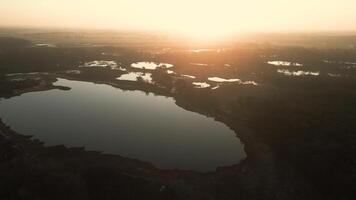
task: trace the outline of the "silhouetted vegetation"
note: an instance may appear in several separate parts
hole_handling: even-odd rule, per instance
[[[353,186],[356,179],[356,137],[355,133],[356,109],[356,50],[352,48],[315,48],[303,47],[309,37],[292,47],[261,44],[248,44],[216,49],[211,51],[194,52],[174,46],[171,50],[157,53],[160,48],[131,49],[120,47],[77,47],[61,46],[54,48],[28,46],[29,42],[11,39],[4,42],[9,46],[16,46],[16,48],[2,48],[0,55],[0,96],[7,96],[15,91],[20,92],[36,86],[47,77],[47,83],[51,84],[57,76],[79,80],[107,83],[119,88],[131,90],[140,90],[175,98],[177,105],[189,110],[211,116],[232,128],[245,144],[247,159],[235,166],[221,168],[214,173],[204,174],[174,170],[167,172],[138,161],[81,150],[62,147],[45,148],[37,141],[16,134],[2,124],[0,137],[1,161],[0,195],[10,199],[191,199],[354,199],[356,195]],[[140,71],[129,67],[132,62],[143,61],[165,62],[174,64],[173,73],[169,75],[163,67],[151,72],[154,84],[144,82],[142,78],[135,82],[115,80],[126,71],[97,68],[78,68],[79,65],[92,60],[114,60],[130,71]],[[53,72],[38,79],[28,79],[14,81],[12,76],[4,75],[10,73],[38,72]],[[232,83],[218,83],[208,80],[209,77],[237,78],[246,81],[255,81],[259,85]],[[278,69],[319,72],[317,75],[288,75],[278,72]],[[207,88],[199,89],[192,86],[192,81],[203,81],[220,88],[215,89]],[[327,38],[332,43],[342,40],[337,46],[342,46],[347,41],[354,41],[354,37],[348,38]],[[288,61],[297,65],[273,66],[267,61]],[[68,74],[65,70],[80,70],[79,74]],[[183,78],[182,74],[193,75],[195,79]],[[321,37],[308,44],[312,45],[325,38]],[[165,185],[165,190],[161,190],[161,185]],[[205,64],[199,66],[193,63]]]

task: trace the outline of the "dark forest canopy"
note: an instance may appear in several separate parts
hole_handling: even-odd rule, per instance
[[[24,39],[19,38],[7,37],[0,37],[0,49],[10,49],[24,47],[29,46],[33,43],[32,42]]]

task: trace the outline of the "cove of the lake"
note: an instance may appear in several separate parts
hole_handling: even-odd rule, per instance
[[[28,93],[8,99],[0,99],[0,118],[20,134],[31,135],[44,142],[47,146],[63,144],[69,147],[79,147],[83,146],[88,150],[96,150],[111,154],[116,154],[149,162],[160,168],[169,169],[188,169],[200,171],[213,171],[218,167],[236,164],[246,156],[242,144],[233,131],[224,124],[206,116],[185,110],[175,104],[175,100],[171,97],[157,96],[152,93],[146,93],[139,91],[125,91],[108,85],[62,79],[58,79],[55,85],[70,87],[72,90],[52,90]]]

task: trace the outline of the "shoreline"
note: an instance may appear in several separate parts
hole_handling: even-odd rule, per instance
[[[275,158],[269,147],[256,141],[253,132],[247,128],[241,129],[242,124],[231,121],[225,113],[213,113],[207,112],[191,103],[186,99],[184,94],[171,93],[168,89],[145,84],[129,83],[122,85],[108,81],[101,81],[89,80],[65,76],[57,73],[49,74],[50,78],[42,80],[46,83],[33,88],[31,88],[15,93],[19,95],[24,93],[52,89],[60,89],[53,85],[57,77],[71,80],[91,82],[110,85],[113,87],[121,89],[138,90],[174,98],[176,104],[183,109],[210,117],[217,121],[222,122],[234,131],[244,144],[244,147],[247,157],[236,164],[232,166],[225,166],[217,167],[216,171],[204,173],[195,171],[172,169],[160,169],[147,162],[143,162],[137,159],[126,158],[119,155],[110,155],[95,151],[87,151],[83,148],[68,148],[63,145],[45,147],[43,142],[17,133],[0,120],[0,131],[5,132],[10,139],[10,143],[22,146],[22,152],[20,159],[30,160],[31,166],[33,161],[42,167],[47,168],[48,162],[53,162],[59,166],[58,172],[69,170],[72,173],[76,173],[81,177],[90,169],[89,175],[110,171],[111,173],[104,175],[108,178],[114,174],[121,174],[113,181],[125,180],[129,179],[133,182],[145,180],[146,187],[150,187],[154,186],[155,195],[174,195],[174,198],[167,199],[194,199],[207,197],[211,199],[216,199],[221,193],[216,194],[212,191],[219,190],[223,193],[232,193],[234,196],[242,194],[256,196],[253,191],[259,186],[259,181],[281,185],[285,183],[279,183],[279,173],[293,173],[293,169],[277,167]],[[284,188],[267,187],[265,190],[265,195],[270,193],[279,192],[286,193]],[[287,186],[294,192],[297,192],[300,185],[293,185],[300,179],[299,177]],[[67,163],[76,167],[68,169],[64,167],[62,163]],[[142,183],[135,183],[133,187],[136,187]],[[249,180],[261,180],[254,183]],[[15,161],[20,158],[14,156]],[[161,192],[164,187],[165,192]],[[26,155],[24,159],[22,155]],[[188,196],[192,198],[185,198]]]
[[[232,127],[227,125],[221,118],[219,119],[211,115],[208,115],[202,111],[194,108],[186,102],[177,99],[177,95],[163,91],[159,92],[152,90],[143,90],[139,88],[139,85],[128,86],[122,85],[108,81],[107,82],[101,81],[93,81],[74,78],[65,76],[55,73],[49,74],[51,78],[45,78],[41,77],[41,81],[39,85],[23,90],[19,90],[15,91],[12,95],[8,95],[3,98],[10,98],[14,97],[19,96],[26,93],[35,92],[45,91],[54,89],[65,90],[70,90],[70,87],[56,86],[53,84],[56,82],[57,78],[61,78],[69,80],[78,81],[88,82],[98,84],[102,84],[107,85],[123,90],[132,90],[152,93],[155,95],[160,95],[166,97],[170,97],[174,99],[176,105],[184,110],[200,114],[213,119],[215,121],[221,122],[225,125],[230,129],[234,131],[234,133],[238,136],[236,132]],[[200,174],[211,174],[215,173],[219,169],[226,168],[230,168],[230,167],[239,165],[244,159],[243,159],[238,162],[230,166],[217,166],[215,170],[204,172],[194,170],[174,169],[164,169],[157,167],[156,168],[160,170],[167,171],[173,171],[192,172]],[[116,154],[112,154],[102,153],[104,155],[122,156]],[[6,127],[7,125],[1,121],[1,126]],[[66,145],[60,144],[54,146],[64,146]],[[141,161],[138,159],[134,159],[132,160],[138,160],[145,163],[145,161]],[[20,136],[21,134],[12,131]],[[78,146],[73,148],[79,148]],[[70,147],[65,147],[70,149]],[[129,158],[127,159],[131,159],[133,158]]]

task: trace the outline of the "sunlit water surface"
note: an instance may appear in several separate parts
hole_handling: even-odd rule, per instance
[[[152,83],[152,74],[150,73],[134,72],[130,72],[126,74],[123,74],[119,77],[115,79],[119,80],[134,81],[138,81],[139,78],[143,78],[141,79],[145,82]]]
[[[135,62],[137,63],[133,63],[132,62],[131,67],[135,68],[142,69],[154,70],[160,67],[163,68],[171,68],[174,66],[171,64],[167,63],[163,63],[147,62]]]
[[[214,171],[216,167],[235,164],[245,157],[243,146],[233,131],[223,124],[200,114],[184,110],[176,105],[174,99],[161,96],[156,96],[151,93],[147,94],[140,91],[125,91],[106,85],[101,85],[87,82],[73,81],[58,79],[55,85],[71,87],[70,91],[55,90],[27,93],[21,96],[0,100],[0,117],[15,130],[23,134],[30,134],[50,145],[64,144],[71,147],[78,146],[84,146],[90,150],[98,150],[106,153],[117,154],[150,162],[159,167],[166,168],[192,169],[202,171]]]

